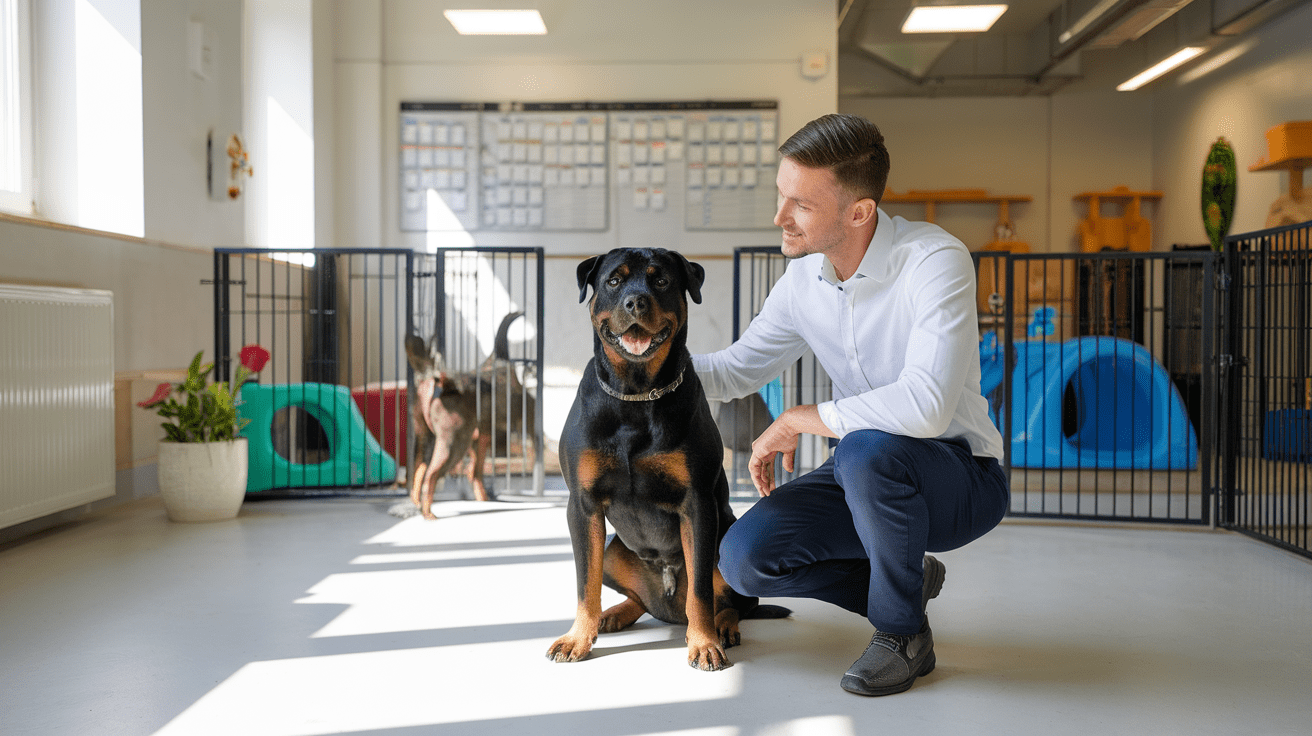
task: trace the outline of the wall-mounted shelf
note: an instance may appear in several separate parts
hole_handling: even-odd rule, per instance
[[[1303,188],[1303,171],[1307,168],[1312,168],[1312,157],[1298,156],[1293,156],[1280,160],[1268,162],[1263,159],[1248,167],[1249,172],[1268,171],[1288,171],[1290,176],[1289,181],[1289,196],[1296,200],[1301,199]]]
[[[1010,241],[1015,229],[1010,217],[1009,209],[1011,202],[1031,202],[1033,197],[1022,195],[993,195],[982,189],[955,189],[951,190],[910,190],[905,194],[898,194],[889,189],[885,191],[882,202],[917,203],[925,205],[925,222],[934,223],[938,204],[956,203],[997,204],[999,208],[999,216],[995,231],[1000,241]]]
[[[1267,228],[1306,221],[1312,214],[1312,199],[1306,195],[1303,185],[1303,170],[1312,167],[1312,121],[1291,121],[1271,127],[1265,134],[1267,142],[1267,155],[1248,168],[1249,172],[1268,171],[1289,171],[1288,195],[1278,197],[1269,210],[1265,224]]]
[[[1125,250],[1145,252],[1152,250],[1151,223],[1140,215],[1141,202],[1160,200],[1164,194],[1159,191],[1136,191],[1124,186],[1119,186],[1111,190],[1100,192],[1087,192],[1075,195],[1075,201],[1088,201],[1088,217],[1080,223],[1080,244],[1082,252],[1097,252],[1105,250]],[[1115,202],[1125,206],[1121,217],[1111,218],[1101,218],[1101,205],[1105,202]]]

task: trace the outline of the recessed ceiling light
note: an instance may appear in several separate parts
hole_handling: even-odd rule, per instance
[[[988,30],[1009,7],[1004,4],[994,5],[924,6],[914,7],[901,28],[902,33],[937,33],[982,32]]]
[[[1118,86],[1117,91],[1133,91],[1174,69],[1189,60],[1199,55],[1205,51],[1206,47],[1187,47],[1180,50]]]
[[[467,9],[465,10],[445,10],[444,15],[460,35],[543,35],[548,32],[538,10],[479,10]]]

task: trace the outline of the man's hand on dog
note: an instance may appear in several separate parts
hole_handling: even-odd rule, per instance
[[[798,439],[801,434],[811,434],[828,437],[837,437],[823,422],[815,405],[799,405],[783,412],[753,443],[748,467],[753,483],[761,496],[768,496],[775,488],[774,460],[777,455],[783,454],[783,465],[786,472],[793,472]]]

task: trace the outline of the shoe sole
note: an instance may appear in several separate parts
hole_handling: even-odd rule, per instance
[[[919,672],[902,682],[887,686],[879,687],[872,687],[866,684],[864,680],[854,675],[845,674],[839,685],[846,691],[855,694],[866,696],[880,696],[901,693],[911,688],[917,678],[930,674],[936,667],[936,656],[932,651],[921,667]]]
[[[927,607],[928,601],[938,596],[942,588],[945,578],[945,565],[934,557],[926,555],[924,559],[924,579],[922,597],[922,611]]]

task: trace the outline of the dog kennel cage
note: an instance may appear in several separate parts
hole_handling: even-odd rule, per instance
[[[1228,237],[1224,254],[1187,246],[1165,253],[1016,254],[1001,252],[976,252],[982,385],[1004,439],[1005,465],[1012,478],[1011,516],[1220,525],[1311,557],[1308,516],[1312,515],[1312,222]],[[735,332],[754,315],[787,263],[777,248],[739,248],[735,254]],[[784,392],[782,407],[823,400],[829,395],[823,372],[808,356],[792,369],[794,390]],[[798,473],[814,468],[827,456],[823,447],[803,448]]]
[[[249,400],[271,405],[246,407],[261,420],[243,430],[267,463],[253,467],[248,491],[275,491],[282,494],[396,493],[413,467],[409,409],[415,400],[412,373],[404,351],[404,336],[414,333],[440,347],[447,371],[475,370],[493,351],[493,336],[503,317],[512,311],[524,313],[510,333],[508,370],[515,370],[525,396],[541,395],[543,322],[543,251],[535,248],[457,248],[428,253],[386,249],[317,249],[313,250],[215,249],[213,281],[216,380],[228,380],[241,345],[258,342],[273,354]],[[535,414],[513,423],[523,429],[515,436],[493,435],[488,462],[496,492],[543,492],[545,452],[540,403],[507,396],[491,396],[476,409],[500,418],[512,404]]]
[[[1220,413],[1219,524],[1312,557],[1309,523],[1312,515],[1312,226],[1311,222],[1228,237],[1219,281],[1223,330],[1217,364],[1221,394]]]

